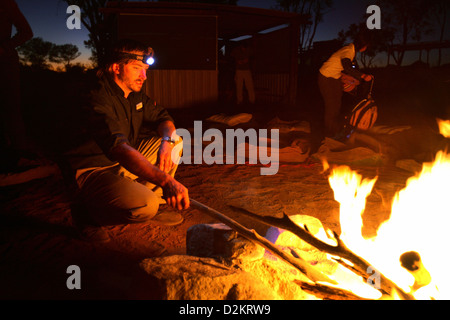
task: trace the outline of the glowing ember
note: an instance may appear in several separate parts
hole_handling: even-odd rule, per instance
[[[445,120],[437,119],[437,121],[439,128],[440,132],[444,137],[449,138],[450,136],[450,122],[449,120]]]

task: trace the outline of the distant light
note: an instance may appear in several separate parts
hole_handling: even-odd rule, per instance
[[[236,41],[236,42],[252,38],[252,36],[248,35],[243,35],[245,36],[241,36],[231,39],[229,40],[231,41]]]
[[[265,34],[282,29],[286,28],[290,25],[286,24],[282,24],[282,25],[277,26],[266,29],[258,32],[260,34]]]

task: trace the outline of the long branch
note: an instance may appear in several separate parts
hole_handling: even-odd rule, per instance
[[[328,300],[370,300],[356,295],[350,291],[321,284],[316,283],[316,284],[307,283],[299,280],[294,280],[294,284],[295,283],[300,286],[300,288],[304,291],[321,299]]]
[[[357,271],[361,275],[367,275],[363,277],[366,281],[371,276],[367,274],[370,269],[373,275],[375,273],[380,276],[380,282],[378,290],[384,295],[391,295],[395,292],[402,298],[406,300],[413,299],[413,297],[406,293],[393,282],[378,271],[371,264],[348,249],[336,233],[334,234],[337,244],[335,247],[318,239],[306,230],[293,222],[284,212],[282,218],[276,218],[268,216],[260,216],[242,208],[231,206],[230,207],[234,210],[246,215],[270,226],[274,226],[291,232],[301,239],[319,250],[339,257],[347,260],[351,262],[356,270],[352,270],[353,272]]]
[[[191,198],[190,201],[192,206],[200,210],[214,218],[224,223],[236,231],[241,235],[249,240],[257,243],[265,248],[277,256],[290,264],[299,270],[313,282],[322,281],[336,284],[336,282],[314,268],[304,260],[291,256],[278,248],[273,243],[262,237],[254,230],[248,229],[242,225],[221,213]]]

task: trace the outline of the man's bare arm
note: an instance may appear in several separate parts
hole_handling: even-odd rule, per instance
[[[173,131],[174,133],[176,129],[174,123],[171,121],[165,121],[160,123],[157,129],[159,134],[163,137],[164,136],[172,137]]]
[[[172,161],[172,153],[173,145],[166,141],[162,141],[160,149],[158,153],[158,162],[157,164],[159,169],[165,172],[169,172],[176,164]],[[158,127],[158,133],[163,137],[168,137],[173,138],[173,134],[175,131],[175,124],[171,121],[163,121]]]

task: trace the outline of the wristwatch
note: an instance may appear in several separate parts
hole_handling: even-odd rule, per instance
[[[164,136],[163,138],[162,136],[161,142],[166,141],[170,143],[171,145],[175,145],[176,141],[172,139],[172,138],[168,136]]]

